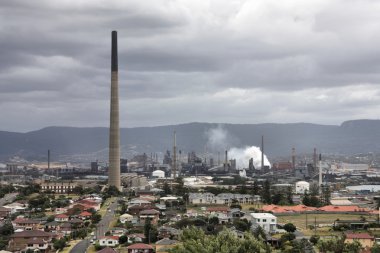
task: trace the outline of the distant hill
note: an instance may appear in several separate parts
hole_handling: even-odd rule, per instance
[[[265,153],[270,157],[290,155],[292,146],[296,148],[297,153],[311,153],[314,147],[325,153],[351,154],[369,152],[378,152],[380,148],[380,120],[355,120],[343,122],[340,126],[302,123],[280,124],[230,124],[196,123],[153,127],[121,128],[122,158],[135,153],[144,152],[148,154],[156,152],[164,152],[172,147],[172,132],[177,131],[177,148],[185,153],[193,150],[204,153],[206,145],[208,150],[212,148],[208,142],[210,129],[221,128],[228,134],[228,143],[219,144],[214,150],[223,152],[226,147],[260,146],[261,140],[261,135],[265,135]],[[52,154],[59,155],[92,154],[95,160],[97,156],[106,156],[108,143],[108,128],[101,128],[48,127],[39,130],[25,133],[20,133],[0,131],[0,158],[4,159],[16,155],[26,158],[45,158],[48,149],[52,150]]]

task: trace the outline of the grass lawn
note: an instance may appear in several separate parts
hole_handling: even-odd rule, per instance
[[[361,220],[363,215],[368,221],[374,219],[374,216],[367,215],[349,214],[307,214],[307,226],[316,224],[317,228],[316,233],[321,236],[328,235],[341,234],[338,232],[330,231],[330,226],[323,227],[324,224],[333,224],[335,220],[339,219],[342,220]],[[307,228],[306,223],[306,214],[297,214],[295,215],[291,215],[277,216],[277,222],[281,224],[292,223],[300,230],[306,235],[313,235],[315,231]]]
[[[90,245],[88,249],[87,248],[87,253],[95,253],[96,251],[94,245]]]
[[[61,251],[59,252],[64,253],[69,253],[74,246],[79,242],[82,240],[74,240],[69,242],[68,241],[68,246],[66,247]]]
[[[108,198],[98,212],[102,217],[104,216],[107,211],[107,209],[109,206],[111,202],[116,201],[116,197],[110,197],[112,198]]]

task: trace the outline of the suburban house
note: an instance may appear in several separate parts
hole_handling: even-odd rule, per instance
[[[86,220],[91,218],[92,214],[92,213],[85,211],[81,212],[78,216],[78,218],[83,219],[81,220]]]
[[[11,210],[11,214],[16,213],[24,213],[27,208],[28,208],[28,204],[21,203],[15,202],[4,206],[2,207],[7,208]]]
[[[99,238],[99,244],[100,246],[104,246],[113,247],[118,245],[119,243],[118,237],[116,236],[106,236]]]
[[[31,219],[17,218],[13,221],[12,220],[12,224],[15,230],[43,230],[43,226],[42,226],[40,221]]]
[[[56,231],[60,230],[60,223],[55,221],[51,221],[53,222],[48,222],[44,224],[44,230],[50,232],[58,232]]]
[[[345,239],[345,243],[351,243],[355,241],[359,242],[363,247],[367,247],[369,248],[373,247],[373,246],[375,242],[375,237],[367,233],[345,233],[346,238]]]
[[[113,227],[115,228],[111,228],[110,231],[109,229],[110,235],[119,237],[126,234],[128,231],[127,229],[118,227]]]
[[[252,221],[251,221],[253,225],[258,225],[262,227],[266,232],[271,233],[275,232],[276,231],[277,223],[277,217],[270,213],[251,213]]]
[[[11,213],[11,209],[3,207],[0,207],[0,219],[5,219],[9,217]]]
[[[67,193],[73,190],[77,185],[77,183],[69,182],[55,182],[57,181],[51,182],[46,182],[48,181],[41,183],[41,190],[45,192],[65,193]]]
[[[55,216],[54,220],[58,222],[65,222],[69,221],[69,216],[65,214],[59,214]]]
[[[139,216],[140,222],[145,224],[146,220],[148,219],[150,220],[152,224],[157,224],[159,219],[159,216],[160,212],[156,210],[152,209],[147,209],[149,210],[144,210],[139,213]]]
[[[127,214],[122,214],[119,218],[120,222],[123,224],[126,222],[131,222],[133,220],[133,216],[129,214],[125,213]]]
[[[145,235],[143,234],[137,233],[133,233],[135,234],[130,234],[127,236],[128,240],[128,243],[134,243],[143,242],[145,239]]]
[[[155,243],[155,247],[156,253],[166,253],[180,242],[176,241],[178,240],[172,240],[168,238],[165,238],[160,240]]]
[[[215,196],[214,194],[207,192],[205,193],[190,193],[189,196],[189,203],[194,204],[211,204],[230,205],[234,203],[243,204],[251,204],[253,203],[258,199],[252,195],[246,194],[242,194],[222,193]]]
[[[154,252],[154,248],[151,246],[147,244],[141,243],[136,243],[138,244],[133,244],[127,247],[128,253],[152,253]]]
[[[158,237],[159,239],[168,238],[178,238],[181,231],[177,229],[167,226],[162,226],[158,228]]]
[[[9,240],[7,249],[13,252],[21,251],[25,251],[29,248],[34,248],[39,250],[39,252],[52,252],[52,240],[56,235],[47,232],[36,230],[31,231],[27,231],[17,232],[11,235]]]

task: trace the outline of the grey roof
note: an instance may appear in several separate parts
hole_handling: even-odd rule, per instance
[[[178,243],[178,241],[176,240],[172,240],[168,238],[164,238],[156,242],[157,245],[172,245]]]

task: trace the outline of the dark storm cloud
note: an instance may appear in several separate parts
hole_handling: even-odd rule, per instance
[[[6,111],[1,122],[3,129],[27,130],[50,125],[107,126],[110,71],[110,32],[117,29],[119,37],[120,94],[123,126],[168,124],[195,121],[206,121],[240,123],[310,121],[321,123],[336,124],[344,120],[354,118],[376,117],[380,99],[380,48],[380,21],[378,17],[380,3],[373,1],[347,1],[327,0],[293,1],[257,0],[253,1],[203,0],[174,0],[166,1],[148,0],[112,1],[88,0],[46,0],[40,1],[15,0],[0,2],[0,103],[2,111]],[[21,124],[21,119],[29,116],[28,125]]]

